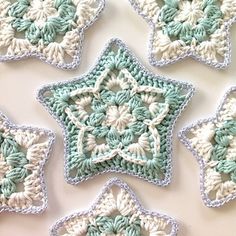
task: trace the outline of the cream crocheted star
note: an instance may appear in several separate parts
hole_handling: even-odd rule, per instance
[[[1,112],[0,114],[0,212],[5,211],[24,213],[38,213],[44,210],[47,206],[47,198],[46,189],[43,177],[43,169],[51,148],[54,139],[54,135],[51,131],[37,128],[13,125]]]
[[[213,67],[222,68],[226,66],[230,63],[231,59],[229,35],[229,28],[236,18],[236,0],[165,0],[161,1],[151,0],[130,0],[131,3],[141,16],[142,16],[147,20],[151,27],[149,51],[149,59],[151,64],[155,66],[161,66],[175,62],[188,56],[190,56]]]
[[[65,165],[66,177],[69,183],[76,184],[93,176],[107,172],[119,172],[134,175],[156,184],[165,185],[170,182],[171,158],[171,147],[172,129],[176,119],[192,95],[193,89],[191,85],[161,78],[146,71],[129,52],[125,45],[116,39],[111,41],[103,53],[97,64],[91,72],[84,76],[73,81],[46,86],[41,89],[38,96],[39,100],[54,116],[62,126],[65,132],[65,151],[66,157]]]
[[[63,69],[71,69],[79,65],[83,38],[84,30],[94,22],[104,7],[104,0],[17,0],[13,3],[9,0],[0,0],[0,61],[3,61],[19,59],[27,57],[38,57],[42,60]]]
[[[86,235],[90,236],[109,235],[109,236],[116,235],[120,236],[131,235],[136,236],[147,235],[176,236],[178,228],[176,221],[168,216],[154,212],[151,212],[142,208],[136,197],[126,184],[117,179],[113,179],[106,184],[97,200],[88,211],[78,212],[61,219],[52,227],[51,234],[53,236],[81,236]],[[116,195],[113,191],[114,188],[117,188],[118,192]]]
[[[203,120],[183,129],[180,133],[181,140],[187,147],[196,156],[201,168],[201,193],[205,204],[210,207],[218,207],[231,200],[236,198],[236,87],[232,87],[225,95],[222,103],[219,108],[215,117],[211,119]]]

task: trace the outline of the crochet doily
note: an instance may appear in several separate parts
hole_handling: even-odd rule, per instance
[[[149,59],[151,64],[155,66],[161,66],[172,63],[189,56],[217,68],[224,68],[230,63],[231,59],[229,32],[229,28],[236,18],[236,0],[163,0],[159,1],[153,0],[130,0],[131,3],[140,15],[144,17],[148,22],[151,28],[149,47]]]
[[[46,189],[43,177],[43,169],[50,152],[52,144],[54,140],[54,135],[51,131],[37,128],[22,126],[17,126],[13,124],[0,112],[0,212],[5,211],[24,213],[38,213],[44,210],[47,206],[47,198]]]
[[[210,207],[218,207],[232,199],[236,198],[236,87],[232,87],[225,95],[222,103],[218,109],[215,117],[197,122],[197,123],[183,129],[179,135],[181,140],[194,155],[196,156],[201,168],[200,176],[201,186],[201,194],[206,205]]]
[[[176,236],[178,228],[176,221],[168,216],[159,213],[153,212],[143,209],[143,208],[132,191],[127,185],[118,179],[113,179],[106,184],[97,200],[88,211],[75,213],[60,220],[52,227],[51,234],[53,236],[82,236],[87,235],[91,236],[108,235],[117,235],[121,236],[126,235],[131,235],[136,236],[147,235]]]
[[[83,38],[84,30],[94,22],[104,7],[104,0],[18,0],[14,1],[6,0],[0,0],[0,61],[3,61],[19,59],[27,57],[37,57],[46,62],[54,65],[60,68],[69,69],[75,68],[79,64]]]
[[[192,95],[193,89],[190,84],[165,79],[147,72],[129,52],[125,45],[115,38],[109,43],[95,67],[88,74],[71,81],[45,86],[39,91],[38,98],[41,102],[63,127],[65,139],[65,171],[68,182],[75,184],[93,176],[105,172],[119,172],[131,174],[160,185],[169,183],[171,163],[171,142],[173,126],[177,117],[185,106]]]

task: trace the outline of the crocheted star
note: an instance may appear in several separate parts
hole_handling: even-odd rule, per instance
[[[46,86],[41,89],[38,96],[40,102],[44,104],[61,124],[65,131],[66,175],[69,183],[77,183],[98,174],[105,172],[120,172],[134,175],[160,185],[168,184],[170,176],[170,165],[172,128],[177,117],[192,95],[192,86],[184,83],[166,80],[145,71],[119,40],[112,40],[105,50],[98,63],[90,73],[73,81]]]
[[[210,207],[218,207],[231,200],[236,198],[236,87],[232,87],[225,95],[222,103],[219,108],[215,117],[211,119],[203,120],[183,129],[180,133],[181,140],[186,146],[196,156],[201,168],[201,193],[205,204]]]
[[[190,56],[213,67],[222,68],[227,66],[231,60],[229,34],[229,28],[236,18],[236,0],[164,0],[160,3],[155,0],[130,0],[131,3],[141,16],[142,16],[147,20],[150,25],[152,30],[150,38],[149,55],[150,63],[155,66],[161,66],[175,62],[188,56]]]
[[[47,206],[47,200],[46,189],[43,177],[43,168],[48,157],[54,138],[54,134],[50,131],[37,128],[22,126],[18,126],[11,124],[9,120],[0,112],[0,212],[5,211],[24,213],[38,213],[44,210]]]
[[[25,0],[17,0],[12,3],[10,0],[0,0],[0,61],[4,61],[34,56],[38,57],[43,60],[60,68],[71,69],[79,65],[84,30],[94,22],[104,7],[104,0]]]
[[[51,228],[51,236],[67,236],[98,235],[132,235],[136,236],[147,235],[154,235],[173,236],[177,235],[178,226],[175,220],[165,215],[143,209],[143,208],[130,188],[123,182],[117,179],[113,179],[107,183],[103,189],[97,200],[88,211],[78,212],[61,219]],[[114,188],[117,188],[117,194],[114,193]]]

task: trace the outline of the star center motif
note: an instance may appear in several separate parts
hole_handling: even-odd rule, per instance
[[[178,12],[176,17],[175,20],[181,22],[186,22],[190,24],[191,26],[195,26],[198,20],[203,17],[204,13],[202,10],[202,8],[201,4],[198,3],[200,2],[193,1],[191,2],[187,0],[181,4],[179,4],[179,12]]]
[[[114,128],[120,133],[125,130],[129,123],[133,121],[133,123],[135,119],[130,113],[129,107],[126,105],[122,105],[120,106],[109,106],[107,111],[105,123],[106,125]]]
[[[154,143],[153,153],[157,159],[160,149],[160,135],[155,127],[164,119],[169,110],[169,104],[158,101],[165,91],[161,89],[147,86],[139,86],[137,82],[132,76],[126,68],[122,68],[117,75],[110,69],[106,69],[96,81],[94,88],[79,89],[74,91],[69,94],[70,99],[74,101],[65,111],[69,118],[77,127],[81,129],[79,136],[81,138],[80,143],[79,150],[84,150],[92,151],[91,158],[94,163],[103,162],[112,158],[118,154],[123,158],[138,164],[144,164],[148,161],[146,152],[151,151],[150,140]],[[90,104],[87,103],[87,109],[90,109],[90,114],[84,110],[80,111],[80,107],[76,107],[80,100],[90,96]],[[118,84],[122,84],[123,89],[114,92],[109,88],[110,84],[110,79]],[[106,140],[106,144],[96,146],[96,143],[90,144],[91,136],[98,140],[102,138]],[[152,106],[152,111],[144,105],[147,100],[153,100],[149,105]],[[142,121],[142,131],[136,130]],[[81,155],[84,155],[84,151],[81,151]],[[136,135],[138,140],[135,142]],[[104,131],[103,135],[100,130]]]

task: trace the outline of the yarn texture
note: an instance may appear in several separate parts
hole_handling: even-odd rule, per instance
[[[0,114],[0,212],[5,211],[10,211],[22,213],[39,213],[47,207],[47,201],[46,190],[43,178],[43,168],[48,157],[54,138],[52,131],[29,127],[19,127],[12,124],[9,121],[1,112]]]
[[[39,91],[38,100],[43,103],[61,124],[65,132],[66,172],[67,180],[74,184],[101,173],[112,171],[126,173],[137,176],[155,184],[165,185],[169,182],[171,165],[171,146],[172,128],[177,117],[192,95],[193,89],[191,85],[162,78],[147,72],[129,52],[125,45],[115,39],[110,42],[93,70],[83,77],[68,82],[45,86]]]
[[[178,226],[175,220],[168,216],[154,212],[148,211],[142,208],[136,197],[126,184],[117,179],[112,179],[106,184],[97,200],[89,210],[84,212],[78,212],[68,216],[60,220],[53,225],[51,232],[51,236],[73,236],[75,235],[80,236],[84,235],[89,236],[109,235],[130,236],[152,235],[173,236],[177,235]],[[113,191],[115,187],[119,193],[115,194]]]
[[[82,48],[83,33],[85,29],[93,23],[104,7],[104,0],[18,0],[13,3],[9,0],[0,0],[0,60],[5,61],[5,60],[18,59],[31,56],[36,56],[45,61],[58,67],[66,69],[70,69],[78,66],[80,59],[80,55]]]
[[[218,207],[231,200],[236,197],[236,122],[236,87],[232,87],[226,94],[221,105],[218,110],[215,118],[204,120],[183,129],[180,133],[180,137],[183,143],[192,151],[199,161],[201,169],[201,191],[205,205],[212,207]]]
[[[227,66],[231,60],[229,33],[229,28],[236,18],[236,0],[165,0],[161,1],[151,0],[130,0],[131,3],[141,16],[142,16],[147,20],[151,27],[152,31],[150,36],[149,57],[150,63],[155,66],[161,66],[175,62],[185,57],[190,56],[200,61],[208,64],[214,67],[223,68]]]

